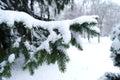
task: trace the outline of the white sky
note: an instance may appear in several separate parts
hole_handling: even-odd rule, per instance
[[[120,0],[104,0],[107,1],[111,1],[116,3],[120,5]],[[83,0],[75,0],[76,4],[77,3],[81,1]]]
[[[111,0],[111,1],[116,3],[119,4],[120,4],[120,0]]]

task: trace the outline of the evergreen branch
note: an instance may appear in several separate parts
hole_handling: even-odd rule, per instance
[[[36,69],[45,62],[49,65],[50,64],[54,64],[57,62],[60,71],[64,72],[66,68],[66,64],[69,60],[69,58],[66,53],[66,49],[68,49],[70,44],[71,44],[81,50],[82,50],[82,46],[80,41],[79,41],[82,31],[85,30],[89,32],[91,31],[91,35],[92,33],[92,29],[88,26],[95,25],[96,25],[97,22],[96,19],[91,16],[81,17],[72,20],[58,21],[49,21],[49,22],[38,20],[32,17],[26,13],[22,12],[14,11],[9,11],[1,10],[0,13],[1,17],[0,15],[0,32],[3,32],[1,36],[0,34],[0,49],[3,53],[3,56],[1,53],[0,58],[0,63],[4,62],[2,61],[7,61],[5,62],[9,63],[4,66],[3,67],[3,71],[1,71],[2,76],[7,76],[8,74],[11,75],[11,65],[15,63],[16,59],[18,59],[21,54],[24,56],[25,60],[24,59],[23,69],[29,69],[30,73],[33,74],[35,69]],[[8,61],[8,57],[9,58],[11,54],[15,54],[15,58],[13,62],[11,64],[10,62],[12,61]],[[89,18],[91,20],[86,20]],[[18,17],[13,17],[16,16]],[[65,24],[60,24],[63,23]],[[8,44],[10,45],[5,45]],[[7,70],[6,68],[7,66]]]

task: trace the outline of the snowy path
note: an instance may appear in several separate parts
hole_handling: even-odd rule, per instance
[[[101,43],[99,43],[97,42],[97,38],[92,39],[90,44],[87,40],[82,40],[84,49],[83,51],[78,51],[76,48],[72,47],[68,50],[68,55],[69,55],[71,60],[67,65],[67,71],[64,73],[59,72],[57,65],[52,65],[48,66],[44,65],[37,70],[36,71],[35,75],[31,76],[29,74],[26,70],[26,72],[23,72],[19,70],[14,70],[13,76],[14,75],[11,79],[6,79],[9,80],[96,80],[106,72],[115,72],[118,70],[114,68],[113,69],[113,65],[111,59],[109,58],[110,54],[109,48],[110,50],[111,40],[110,42],[109,38],[103,37],[105,38],[101,38]]]

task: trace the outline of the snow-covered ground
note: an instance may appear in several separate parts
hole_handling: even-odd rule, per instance
[[[95,38],[91,39],[90,43],[86,40],[88,39],[82,39],[83,47],[84,50],[82,51],[80,51],[74,47],[71,46],[69,50],[67,51],[70,58],[70,62],[67,64],[67,68],[65,73],[61,73],[58,69],[57,64],[48,66],[44,64],[41,68],[40,66],[39,69],[34,72],[36,73],[32,76],[31,77],[27,70],[24,72],[18,69],[14,68],[12,75],[14,75],[9,79],[5,79],[8,80],[97,80],[106,72],[116,72],[118,71],[117,68],[114,68],[112,61],[110,58],[110,50],[111,42],[109,38],[110,37],[102,37],[100,43],[97,42],[97,38]]]

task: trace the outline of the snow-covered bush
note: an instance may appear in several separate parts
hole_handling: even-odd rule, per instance
[[[112,33],[111,37],[112,41],[111,50],[111,57],[115,66],[120,67],[120,25],[116,25],[116,27],[114,27]]]
[[[116,73],[107,72],[103,75],[105,76],[103,76],[98,80],[120,80],[120,74]]]
[[[114,27],[113,28],[111,35],[112,44],[110,49],[111,53],[111,58],[113,62],[114,66],[119,67],[120,67],[120,24],[119,24]],[[120,74],[118,73],[116,73],[106,72],[101,78],[100,80],[120,80]]]
[[[99,31],[98,31],[96,26],[97,22],[97,16],[82,16],[78,18],[72,20],[56,21],[51,21],[49,22],[38,20],[23,12],[13,11],[4,10],[0,10],[0,76],[10,77],[11,75],[11,71],[10,71],[13,64],[16,63],[16,59],[20,57],[20,55],[24,55],[24,59],[23,69],[29,69],[30,73],[33,74],[35,69],[44,63],[50,64],[53,63],[53,64],[56,63],[58,64],[60,70],[64,72],[66,68],[66,62],[70,61],[69,60],[69,58],[66,53],[66,49],[69,48],[70,44],[77,47],[78,49],[82,50],[82,48],[79,38],[80,40],[80,35],[81,35],[83,31],[87,32],[92,35],[96,35],[99,34]]]

